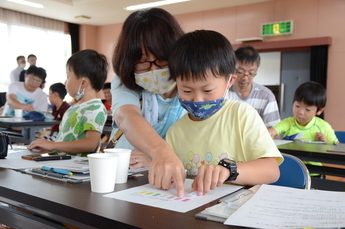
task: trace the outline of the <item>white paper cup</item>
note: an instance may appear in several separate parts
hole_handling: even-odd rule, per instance
[[[118,158],[118,155],[114,154],[96,153],[90,154],[88,156],[90,172],[91,192],[102,193],[113,192],[115,188],[116,170]]]
[[[14,109],[16,119],[17,118],[22,118],[23,116],[23,110],[21,109]]]
[[[114,154],[119,156],[118,158],[118,162],[116,176],[116,183],[118,184],[125,183],[127,182],[128,174],[130,159],[131,151],[133,151],[129,149],[113,148],[111,149],[106,149],[104,150],[105,154]]]

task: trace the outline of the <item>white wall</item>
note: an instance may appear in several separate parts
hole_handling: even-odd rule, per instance
[[[281,53],[279,52],[267,52],[265,53],[260,53],[261,61],[261,63],[258,70],[257,75],[254,79],[255,82],[260,84],[263,85],[278,85],[280,84],[281,64]]]

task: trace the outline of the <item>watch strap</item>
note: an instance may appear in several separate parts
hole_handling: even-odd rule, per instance
[[[237,171],[237,166],[235,160],[231,158],[225,158],[221,160],[220,160],[218,164],[230,170],[230,175],[226,181],[232,181],[236,180],[239,174]]]

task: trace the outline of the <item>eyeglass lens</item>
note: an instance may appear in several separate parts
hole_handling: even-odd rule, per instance
[[[256,76],[257,73],[252,73],[244,71],[237,71],[236,74],[240,77],[245,77],[246,76],[250,78]]]
[[[151,68],[152,66],[152,64],[154,64],[158,67],[163,67],[168,65],[168,62],[163,60],[159,60],[157,59],[153,61],[147,61],[136,63],[134,66],[136,70],[147,70]]]

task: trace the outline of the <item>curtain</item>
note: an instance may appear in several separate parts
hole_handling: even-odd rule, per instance
[[[72,53],[72,54],[79,51],[80,50],[79,39],[79,25],[77,24],[68,23],[69,32],[71,37]]]
[[[30,27],[34,27],[47,30],[64,33],[64,22],[56,20],[41,17],[19,12],[9,10],[1,8],[0,9],[0,22],[7,24],[22,26]]]
[[[312,46],[311,49],[311,60],[310,65],[311,63],[310,70],[310,80],[313,81],[317,82],[321,84],[326,88],[327,78],[327,74],[328,54],[328,45],[323,45],[325,46]]]
[[[311,49],[310,73],[310,80],[313,81],[317,82],[321,84],[326,88],[327,80],[327,74],[328,54],[328,45],[323,45],[325,46],[312,46]],[[324,118],[324,112],[318,117],[323,118]]]

